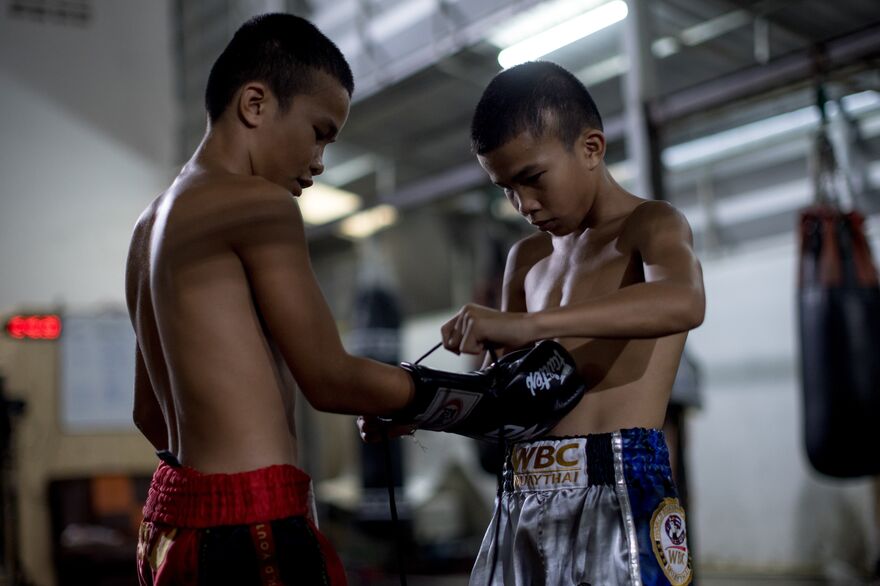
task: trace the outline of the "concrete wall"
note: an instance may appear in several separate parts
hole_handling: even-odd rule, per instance
[[[81,27],[0,16],[0,249],[0,263],[5,277],[0,282],[0,311],[23,305],[44,306],[48,304],[85,305],[122,302],[125,257],[131,228],[145,205],[165,187],[172,174],[176,111],[173,90],[171,1],[148,2],[100,0],[94,2],[93,20]]]
[[[690,335],[689,346],[704,370],[704,408],[692,416],[690,466],[693,482],[693,515],[697,551],[702,564],[712,567],[732,567],[770,570],[826,568],[840,562],[866,569],[876,555],[877,536],[872,528],[871,486],[868,479],[844,481],[823,478],[809,468],[803,446],[802,405],[799,375],[796,305],[796,243],[793,234],[753,243],[747,248],[703,261],[708,304],[705,323]]]
[[[140,2],[133,0],[94,0],[92,19],[83,25],[23,20],[0,14],[0,274],[0,317],[21,309],[87,309],[122,306],[124,265],[131,229],[141,211],[172,177],[177,109],[173,88],[171,0]],[[19,426],[16,456],[19,463],[16,488],[20,497],[20,545],[25,574],[38,586],[53,584],[48,542],[47,481],[52,477],[86,475],[106,471],[151,472],[155,459],[147,442],[136,432],[73,435],[62,433],[57,421],[58,345],[51,342],[17,342],[0,339],[0,373],[6,377],[8,393],[28,401],[28,409]]]

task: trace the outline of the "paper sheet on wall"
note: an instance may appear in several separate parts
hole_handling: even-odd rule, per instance
[[[135,363],[135,338],[128,316],[121,313],[94,315],[65,315],[61,343],[60,366],[60,397],[59,412],[61,427],[66,431],[83,433],[134,429],[132,418]]]

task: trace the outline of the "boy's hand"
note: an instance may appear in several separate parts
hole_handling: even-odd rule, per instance
[[[444,347],[454,353],[481,354],[487,345],[508,348],[518,348],[534,341],[527,312],[503,312],[475,304],[467,304],[460,309],[457,315],[443,325],[441,329]]]
[[[574,359],[558,342],[547,340],[532,347],[508,352],[484,369],[463,373],[439,370],[411,363],[402,363],[400,367],[409,372],[415,387],[414,397],[406,407],[390,414],[387,420],[401,426],[410,425],[427,430],[448,432],[496,443],[503,438],[513,441],[535,438],[547,433],[581,400],[586,387],[578,372]]]
[[[415,428],[411,425],[396,425],[381,420],[375,416],[358,416],[357,423],[361,439],[366,443],[377,443],[381,441],[383,437],[382,430],[384,428],[388,438],[398,437],[406,435],[411,435],[415,432]]]

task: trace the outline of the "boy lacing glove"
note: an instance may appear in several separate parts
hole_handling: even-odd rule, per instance
[[[585,391],[585,385],[570,354],[556,341],[542,341],[533,347],[508,353],[486,368],[468,373],[447,372],[409,363],[401,363],[401,367],[411,375],[415,385],[415,396],[408,406],[385,419],[396,425],[412,425],[420,429],[451,432],[486,441],[498,442],[503,434],[504,441],[519,441],[534,438],[547,433],[577,404]]]

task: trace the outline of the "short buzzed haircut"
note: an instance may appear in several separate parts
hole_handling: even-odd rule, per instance
[[[485,90],[476,108],[471,125],[472,148],[475,154],[485,154],[496,149],[526,130],[535,137],[543,136],[548,132],[554,133],[569,150],[583,131],[588,128],[603,130],[602,120],[592,96],[583,84],[570,72],[558,65],[544,61],[524,63],[501,72],[494,77]]]
[[[351,97],[354,89],[353,76],[347,61],[336,45],[307,20],[290,14],[275,13],[256,16],[242,25],[212,67],[206,87],[205,103],[209,118],[213,122],[220,118],[241,86],[247,82],[258,81],[266,83],[278,101],[282,112],[287,109],[295,95],[309,93],[313,90],[317,71],[326,73],[338,80]]]

